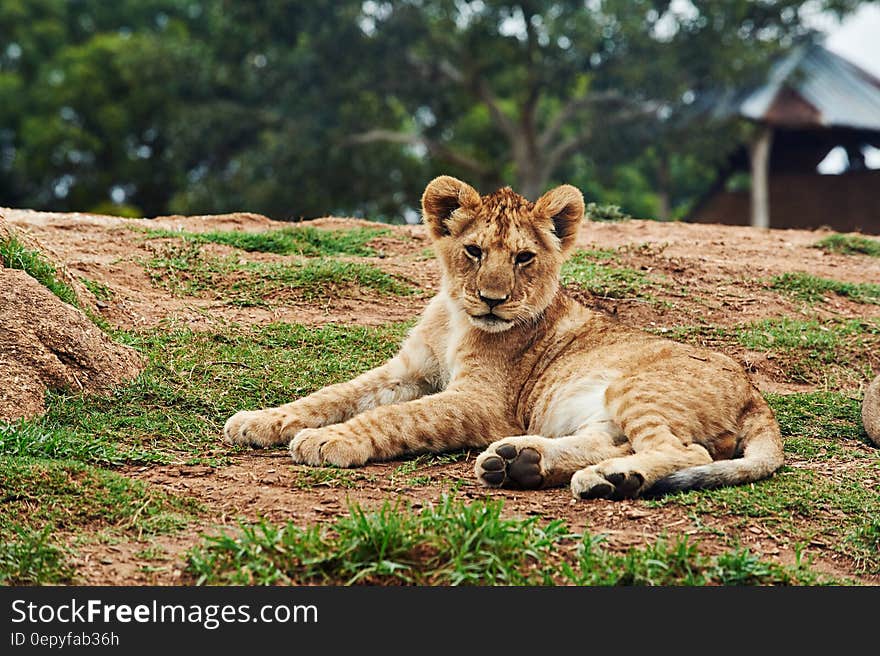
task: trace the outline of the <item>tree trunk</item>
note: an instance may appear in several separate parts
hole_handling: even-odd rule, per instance
[[[769,163],[772,144],[773,130],[764,126],[751,148],[751,223],[752,227],[770,228],[769,175]]]
[[[538,166],[532,166],[526,170],[518,172],[518,187],[516,191],[531,201],[535,201],[545,190],[548,178]]]
[[[657,171],[658,185],[658,213],[657,218],[663,220],[669,220],[671,215],[671,205],[669,188],[670,184],[669,162],[667,154],[661,153]]]

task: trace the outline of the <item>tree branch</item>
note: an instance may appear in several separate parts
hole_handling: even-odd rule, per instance
[[[586,144],[592,136],[591,130],[586,130],[560,142],[549,151],[545,159],[545,166],[549,174],[567,157],[575,152]],[[600,124],[605,127],[622,123],[656,113],[662,105],[657,102],[645,102],[621,112],[616,113],[611,117]]]
[[[570,99],[566,105],[561,109],[540,136],[538,145],[543,149],[549,147],[562,129],[578,112],[591,106],[606,103],[625,103],[625,98],[618,91],[610,90],[586,94]]]
[[[510,140],[512,144],[520,137],[519,133],[515,125],[503,111],[500,106],[498,100],[484,79],[475,74],[472,77],[472,86],[478,98],[486,105],[493,120],[499,128]]]
[[[487,176],[492,172],[487,166],[475,159],[455,151],[446,145],[421,135],[384,129],[374,129],[366,132],[349,136],[345,141],[346,144],[363,144],[381,142],[424,146],[429,153],[438,158],[473,172],[480,176]]]
[[[425,77],[425,73],[432,71],[441,75],[450,81],[470,89],[475,96],[486,105],[493,121],[506,136],[513,142],[518,136],[518,132],[514,123],[502,110],[498,100],[485,80],[475,73],[467,75],[447,59],[442,59],[431,65],[408,54],[407,58],[410,64]]]

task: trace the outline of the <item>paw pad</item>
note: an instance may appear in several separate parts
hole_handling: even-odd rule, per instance
[[[637,497],[644,484],[644,476],[638,472],[614,472],[606,475],[599,472],[595,472],[592,476],[592,481],[576,493],[582,499],[595,499],[600,498],[616,500],[632,499]]]
[[[512,444],[503,444],[495,448],[493,455],[489,455],[478,464],[478,476],[486,484],[492,487],[498,487],[506,483],[513,487],[518,487],[524,489],[537,489],[544,483],[541,464],[542,456],[536,449],[526,447],[519,450]]]

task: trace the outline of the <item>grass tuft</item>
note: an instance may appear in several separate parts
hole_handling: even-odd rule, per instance
[[[76,307],[80,307],[79,301],[73,288],[58,278],[56,267],[39,252],[28,248],[13,236],[0,240],[0,259],[5,267],[22,270],[48,289],[62,301]]]
[[[382,294],[409,295],[416,292],[414,288],[368,263],[345,261],[323,257],[292,263],[241,262],[233,258],[206,257],[198,244],[166,245],[145,266],[152,283],[179,296],[213,296],[232,305],[245,306],[267,305],[280,298],[289,297],[311,300],[328,295],[343,296],[366,288]]]
[[[74,571],[67,561],[65,551],[50,541],[50,536],[53,528],[50,524],[41,530],[34,530],[13,524],[9,529],[0,534],[0,585],[8,586],[58,584],[72,583]]]
[[[662,331],[664,336],[715,349],[742,347],[767,354],[768,365],[777,369],[774,375],[780,379],[798,383],[819,385],[826,390],[860,385],[876,365],[876,354],[880,348],[880,322],[874,319],[846,319],[826,320],[780,317],[730,327],[708,326],[688,326]]]
[[[140,539],[144,536],[173,532],[182,528],[201,507],[191,500],[178,498],[116,473],[69,460],[40,460],[31,458],[1,456],[0,461],[0,559],[0,585],[68,583],[74,578],[74,571],[67,561],[67,550],[53,543],[58,532],[75,535],[85,532],[109,531],[111,535],[125,533]]]
[[[281,527],[264,521],[241,525],[238,535],[211,536],[188,554],[188,571],[198,584],[276,584],[283,583],[467,585],[544,585],[562,583],[585,585],[814,584],[819,578],[801,563],[793,568],[765,562],[744,550],[736,550],[715,558],[704,557],[686,537],[672,543],[662,539],[649,546],[619,554],[601,549],[601,537],[573,535],[560,519],[541,525],[536,517],[509,520],[502,516],[502,501],[484,500],[466,504],[445,494],[439,503],[417,511],[386,502],[379,510],[367,511],[353,504],[349,516],[338,519],[332,526],[300,528],[289,522]]]
[[[198,583],[267,584],[302,582],[332,583],[504,584],[522,584],[543,576],[526,566],[547,561],[555,544],[568,535],[561,521],[538,527],[537,518],[514,520],[501,518],[501,502],[487,501],[466,505],[445,495],[438,505],[425,508],[419,513],[387,502],[377,511],[367,511],[356,505],[351,505],[349,516],[338,519],[331,527],[300,528],[291,523],[277,527],[264,521],[254,525],[242,525],[239,536],[224,535],[206,538],[206,543],[190,552],[188,569]]]
[[[795,298],[811,305],[825,300],[829,293],[833,293],[839,296],[848,298],[854,302],[866,304],[880,304],[880,285],[868,283],[852,283],[817,277],[804,273],[797,272],[780,275],[771,279],[770,284],[771,289],[781,291]]]
[[[170,532],[181,528],[200,507],[193,502],[181,499],[114,472],[72,461],[0,457],[0,497],[4,502],[0,509],[0,532],[11,526],[20,525],[39,530],[49,525],[62,530],[72,530],[85,526],[94,527],[100,525],[133,532],[139,536]]]
[[[563,284],[576,284],[592,294],[606,298],[649,297],[644,290],[653,288],[655,283],[643,272],[617,265],[612,263],[616,258],[614,251],[600,250],[591,251],[579,250],[562,266],[561,277]]]
[[[880,240],[867,238],[859,235],[841,234],[836,234],[826,237],[812,246],[829,252],[849,255],[862,254],[880,258]]]
[[[389,232],[385,229],[358,228],[349,230],[322,230],[306,225],[259,232],[217,231],[198,233],[160,229],[150,229],[146,231],[148,238],[181,238],[195,244],[213,243],[225,245],[249,252],[263,252],[281,255],[296,254],[309,257],[342,255],[361,256],[376,256],[375,250],[367,246],[368,242]]]

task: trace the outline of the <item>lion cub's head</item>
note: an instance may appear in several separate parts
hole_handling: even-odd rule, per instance
[[[449,176],[442,176],[430,181],[422,197],[423,217],[434,240],[435,249],[444,269],[444,285],[451,299],[459,304],[475,327],[488,332],[500,332],[535,318],[545,310],[558,290],[560,267],[573,246],[584,214],[584,202],[581,192],[573,186],[564,185],[551,190],[533,203],[508,188],[501,189],[490,195],[482,196],[468,184]]]

